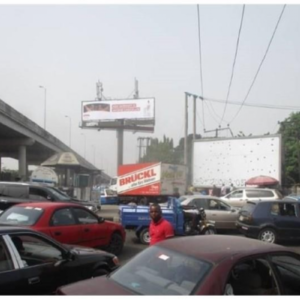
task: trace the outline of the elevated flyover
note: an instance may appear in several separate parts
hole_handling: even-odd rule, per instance
[[[39,165],[53,155],[60,152],[71,152],[76,153],[77,156],[81,157],[82,166],[86,169],[92,171],[100,171],[93,165],[87,161],[69,147],[59,140],[54,136],[20,113],[0,99],[0,158],[13,158],[19,160],[19,174],[21,178],[26,178],[28,170],[28,165]]]

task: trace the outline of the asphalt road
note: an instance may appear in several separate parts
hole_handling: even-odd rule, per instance
[[[122,254],[120,255],[119,256],[120,263],[123,264],[125,263],[144,249],[148,247],[147,245],[144,245],[139,242],[135,235],[135,232],[127,229],[126,234],[126,240]],[[114,221],[118,223],[118,206],[114,205],[103,205],[101,211],[97,214],[105,218],[109,218]],[[290,243],[286,243],[282,244],[282,245],[292,249],[300,254],[300,242],[295,243],[293,242],[288,242]],[[234,235],[238,235],[242,236],[241,234],[232,232],[234,233],[228,233],[226,234]]]

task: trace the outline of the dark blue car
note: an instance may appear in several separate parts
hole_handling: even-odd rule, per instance
[[[241,233],[248,237],[256,238],[269,243],[275,243],[280,240],[300,240],[300,202],[296,201],[293,199],[282,199],[284,200],[266,201],[250,201],[243,207],[239,213],[238,220],[236,223],[237,227]]]

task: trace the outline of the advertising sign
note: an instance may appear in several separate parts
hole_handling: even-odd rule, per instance
[[[82,101],[82,122],[97,121],[104,121],[124,119],[125,120],[131,119],[152,120],[154,119],[154,107],[155,103],[154,98],[147,98],[143,99],[118,100],[100,101]]]
[[[198,187],[205,186],[214,186],[221,187],[223,183],[228,187],[232,184],[236,187],[244,187],[247,180],[253,177],[262,175],[272,177],[281,182],[281,135],[267,135],[265,136],[258,136],[235,138],[220,138],[207,140],[203,139],[194,142],[193,161],[193,185]]]

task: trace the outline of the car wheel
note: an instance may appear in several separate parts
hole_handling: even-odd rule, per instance
[[[109,274],[109,271],[105,269],[98,269],[94,271],[92,278],[101,276],[105,276],[105,275]]]
[[[258,239],[265,242],[270,243],[275,243],[277,240],[277,236],[276,231],[270,228],[265,228],[261,230],[258,236]]]
[[[207,228],[203,231],[203,235],[212,235],[216,234],[216,233],[215,229],[211,228]]]
[[[148,228],[144,228],[140,233],[140,234],[139,238],[141,243],[145,245],[148,245],[150,243],[150,239],[149,230]]]
[[[123,248],[123,240],[119,233],[113,233],[111,237],[110,243],[107,248],[107,251],[112,253],[116,255],[118,255],[122,252]]]

